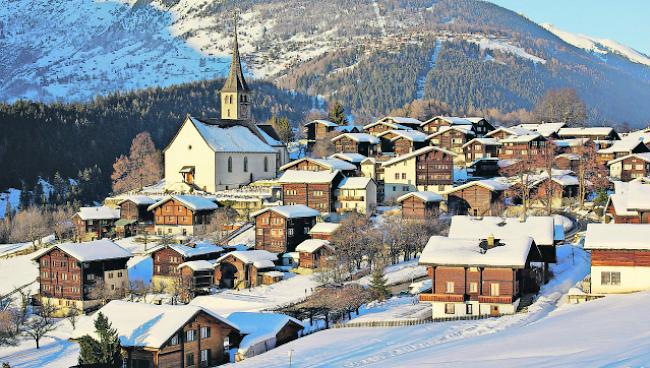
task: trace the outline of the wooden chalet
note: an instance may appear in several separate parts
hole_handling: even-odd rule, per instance
[[[463,118],[458,117],[436,116],[426,121],[421,123],[419,129],[423,131],[427,134],[431,135],[438,132],[442,127],[448,128],[454,126],[463,126],[467,127],[471,130],[473,130],[473,124],[470,120]]]
[[[381,149],[380,140],[376,136],[366,133],[344,133],[331,139],[334,144],[336,153],[358,153],[367,156],[373,156],[379,154]]]
[[[329,137],[330,133],[336,131],[336,129],[339,125],[331,121],[322,119],[317,119],[319,120],[314,120],[305,124],[304,128],[308,142],[312,145],[319,140],[332,138]]]
[[[112,301],[99,310],[110,321],[112,326],[117,332],[124,355],[124,368],[202,367],[212,367],[229,362],[230,339],[235,340],[239,335],[238,327],[226,319],[206,309],[193,305],[160,305],[122,301]],[[76,341],[86,334],[96,337],[93,318],[81,320],[73,335]]]
[[[489,132],[484,136],[488,137],[493,138],[500,140],[515,136],[524,135],[528,135],[536,133],[523,128],[517,127],[499,127],[494,130]]]
[[[264,250],[259,250],[240,251],[236,251],[230,252],[217,259],[214,276],[214,284],[223,289],[242,289],[251,288],[263,284],[264,274],[268,272],[274,272],[275,264],[278,260],[278,255]]]
[[[153,198],[142,195],[134,195],[127,197],[119,202],[120,212],[120,219],[115,222],[115,226],[118,236],[124,237],[128,237],[143,233],[154,233],[154,212],[148,211],[148,207],[157,201]]]
[[[501,142],[494,138],[474,138],[466,143],[462,146],[465,162],[469,164],[484,158],[497,158],[499,154],[499,150],[502,145]]]
[[[111,238],[115,236],[115,224],[120,218],[120,210],[105,206],[99,207],[81,207],[79,211],[72,218],[72,220],[78,239],[83,240],[93,240],[105,238]]]
[[[437,132],[427,136],[430,141],[431,145],[439,147],[455,153],[461,158],[464,158],[463,153],[463,146],[468,142],[475,138],[476,134],[472,131],[472,125],[456,125],[449,127],[441,127]]]
[[[501,169],[500,164],[501,161],[496,157],[491,157],[487,158],[481,158],[477,159],[472,162],[466,162],[467,167],[466,169],[468,173],[472,175],[472,177],[476,179],[487,178],[492,178],[498,176]]]
[[[646,224],[650,223],[650,185],[636,182],[618,182],[614,182],[615,192],[609,196],[605,207],[604,222],[620,224],[622,223],[641,224]]]
[[[290,170],[299,171],[312,171],[316,172],[321,171],[333,172],[339,170],[344,176],[358,176],[359,172],[359,168],[355,165],[349,162],[336,158],[318,159],[306,157],[288,163],[280,168],[281,173],[282,172]]]
[[[541,279],[541,270],[531,266],[537,249],[534,239],[528,236],[514,236],[500,239],[490,235],[486,238],[474,239],[434,236],[430,238],[420,257],[419,263],[427,267],[429,276],[432,282],[432,290],[430,294],[420,294],[420,301],[432,303],[432,316],[434,320],[441,319],[473,318],[477,316],[498,316],[515,313],[524,294],[538,291]]]
[[[599,163],[606,164],[610,161],[638,153],[643,153],[650,152],[650,148],[649,150],[642,140],[630,139],[625,139],[623,140],[615,141],[611,146],[597,151],[597,158]]]
[[[255,249],[264,250],[275,253],[282,253],[293,252],[298,244],[309,238],[309,231],[316,224],[316,219],[320,214],[318,211],[304,205],[287,205],[266,208],[251,215],[255,220]]]
[[[594,141],[611,141],[620,140],[621,138],[617,132],[611,127],[579,127],[569,128],[565,127],[558,130],[557,134],[560,139],[583,138],[588,138]]]
[[[192,242],[184,244],[174,244],[157,247],[150,253],[153,261],[153,272],[152,283],[162,284],[164,286],[169,286],[181,277],[179,266],[190,261],[209,260],[214,260],[220,257],[224,252],[223,248],[214,244],[198,242]]]
[[[547,122],[543,122],[541,123],[530,123],[520,124],[514,127],[519,128],[538,133],[548,139],[558,139],[558,131],[566,126],[566,123],[560,122],[561,123]]]
[[[427,135],[422,132],[414,130],[390,130],[382,133],[378,136],[381,141],[381,149],[382,153],[392,152],[396,155],[403,155],[424,147],[428,145]]]
[[[557,169],[564,170],[570,170],[577,173],[580,166],[581,157],[577,154],[571,153],[563,153],[558,155],[554,159],[554,165]]]
[[[392,117],[388,116],[390,117],[385,117],[373,123],[364,126],[364,130],[373,135],[377,136],[389,130],[417,130],[422,122],[418,120],[413,118],[399,117]]]
[[[318,222],[310,229],[309,234],[312,239],[318,239],[332,241],[332,236],[336,230],[340,227],[340,224],[336,223],[322,222]]]
[[[419,220],[427,220],[438,216],[440,209],[440,204],[443,200],[442,195],[429,191],[420,191],[416,192],[412,192],[405,194],[397,199],[397,201],[401,206],[401,214],[403,218]]]
[[[236,362],[258,355],[299,338],[304,327],[302,323],[296,319],[284,314],[276,313],[252,312],[236,312],[229,315],[228,319],[240,329],[241,338],[238,344],[238,348],[234,358]]]
[[[453,188],[445,192],[447,199],[448,212],[452,214],[462,215],[467,214],[473,216],[488,216],[497,214],[500,208],[504,205],[505,193],[509,185],[494,179],[485,179],[483,180],[473,181]]]
[[[650,152],[643,152],[645,153],[632,154],[609,161],[607,164],[609,168],[610,177],[616,180],[629,181],[639,178],[646,177],[650,174]]]
[[[447,150],[438,147],[428,146],[407,154],[399,156],[383,163],[382,167],[384,171],[384,200],[387,201],[393,200],[406,193],[414,191],[430,191],[441,192],[451,188],[453,181],[453,161],[455,154]]]
[[[206,291],[214,285],[214,275],[215,263],[207,260],[195,260],[182,263],[177,267],[182,287],[186,290],[186,299],[191,300],[196,294],[208,292]]]
[[[154,212],[155,230],[158,235],[167,234],[192,236],[195,232],[199,232],[209,224],[211,218],[218,206],[214,201],[204,197],[193,195],[170,195],[149,206],[148,211]]]
[[[484,118],[480,117],[466,117],[465,120],[469,120],[473,126],[473,130],[478,137],[482,137],[495,129],[495,127]]]
[[[537,133],[513,136],[499,140],[502,144],[499,151],[499,159],[503,160],[516,159],[523,159],[535,156],[543,152],[543,148],[546,146],[547,140],[541,135]]]
[[[291,170],[286,170],[278,180],[278,182],[282,187],[284,205],[304,205],[315,209],[324,214],[328,213],[332,213],[336,211],[336,191],[340,183],[344,177],[338,170],[331,172],[326,171],[310,172]]]
[[[591,263],[590,292],[594,294],[626,293],[650,290],[650,246],[648,242],[648,234],[650,234],[650,225],[646,224],[588,224],[584,246],[591,254]]]
[[[558,208],[563,206],[563,201],[567,199],[574,199],[579,196],[579,182],[576,176],[569,174],[555,174],[550,178],[546,175],[532,183],[531,188],[533,197],[537,195],[541,198],[546,198],[550,194],[552,204],[552,207]],[[585,183],[588,185],[591,183]]]
[[[71,243],[57,244],[32,258],[38,265],[39,275],[37,279],[39,286],[38,300],[42,304],[49,304],[58,308],[57,315],[65,316],[69,310],[74,309],[82,313],[93,309],[101,304],[100,295],[109,295],[115,298],[123,298],[128,286],[128,272],[127,261],[132,257],[131,253],[107,239],[102,239],[83,243]]]
[[[556,154],[582,154],[586,148],[591,148],[595,149],[595,144],[591,139],[587,138],[575,138],[571,139],[561,139],[552,140],[552,142],[556,148]]]
[[[308,239],[300,243],[296,248],[296,252],[299,252],[299,264],[301,268],[316,269],[326,266],[328,258],[334,254],[334,248],[330,245],[330,241],[319,239]]]

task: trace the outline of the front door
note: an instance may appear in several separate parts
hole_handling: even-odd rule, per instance
[[[491,305],[490,308],[490,315],[493,316],[498,316],[500,315],[499,310],[499,306],[495,305]]]

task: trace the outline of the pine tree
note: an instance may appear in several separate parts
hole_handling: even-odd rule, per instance
[[[271,119],[267,122],[272,125],[280,138],[284,142],[289,142],[293,140],[294,136],[293,131],[290,124],[288,119],[285,117],[280,117],[278,118],[275,114]]]
[[[27,188],[25,181],[21,181],[20,203],[20,209],[23,210],[29,207],[30,206],[32,201],[30,197],[30,192]]]
[[[371,279],[369,286],[371,294],[374,299],[382,301],[390,294],[390,292],[387,286],[387,280],[383,273],[383,267],[377,264],[372,272]]]
[[[341,103],[337,101],[335,101],[330,108],[328,114],[328,119],[333,122],[339,125],[347,125],[348,123],[345,113],[344,109]]]
[[[80,347],[79,364],[101,364],[106,367],[113,368],[119,368],[122,364],[121,348],[117,331],[113,329],[111,324],[103,314],[99,312],[94,324],[96,335],[99,339],[99,341],[88,335],[83,336],[79,341]]]

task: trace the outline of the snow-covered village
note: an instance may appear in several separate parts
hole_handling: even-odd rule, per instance
[[[586,36],[549,23],[558,11],[504,1],[301,1],[87,0],[0,2],[0,168],[0,362],[2,368],[349,367],[520,367],[644,367],[650,365],[650,323],[643,315],[650,297],[650,56],[600,35]],[[584,13],[584,1],[576,1],[566,10]],[[595,25],[604,4],[592,8]]]

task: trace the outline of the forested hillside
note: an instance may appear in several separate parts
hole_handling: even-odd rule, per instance
[[[0,104],[0,189],[12,186],[20,188],[22,179],[30,189],[37,177],[52,178],[57,171],[64,177],[77,178],[82,170],[97,165],[101,172],[98,179],[105,194],[110,188],[110,177],[113,161],[121,154],[128,152],[131,141],[136,134],[143,131],[149,131],[159,149],[163,149],[177,130],[186,114],[205,117],[217,117],[219,106],[217,94],[223,83],[221,79],[163,88],[154,88],[126,94],[117,94],[98,98],[87,104],[50,104],[22,101],[11,104]],[[249,84],[254,92],[254,116],[259,121],[265,121],[274,113],[300,121],[314,101],[306,95],[279,90],[269,82],[256,82]]]

